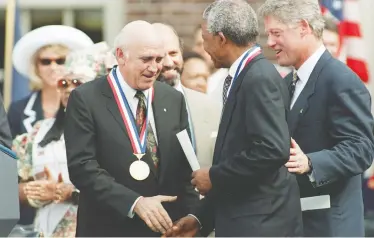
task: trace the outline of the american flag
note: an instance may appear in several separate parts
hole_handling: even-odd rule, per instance
[[[363,82],[368,83],[369,77],[366,55],[365,54],[366,49],[364,43],[361,29],[361,25],[359,4],[359,0],[320,0],[320,2],[322,13],[334,18],[338,24],[339,32],[341,43],[341,54],[345,54],[345,61],[350,68],[360,77]]]

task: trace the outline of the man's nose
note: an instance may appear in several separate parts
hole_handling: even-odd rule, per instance
[[[168,55],[164,58],[163,63],[163,67],[168,69],[172,68],[174,64],[170,56]]]
[[[158,71],[158,65],[160,65],[156,62],[153,62],[148,68],[149,71],[155,73]]]
[[[276,44],[272,37],[270,36],[268,36],[267,41],[267,43],[268,47],[273,48],[274,48],[275,44]]]

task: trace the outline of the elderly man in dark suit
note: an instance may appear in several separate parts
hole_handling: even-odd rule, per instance
[[[344,64],[331,56],[323,44],[322,39],[324,24],[318,2],[314,0],[267,0],[260,9],[260,13],[264,18],[266,32],[268,33],[268,45],[275,50],[278,63],[283,66],[293,66],[295,70],[285,79],[288,83],[291,100],[288,122],[291,135],[293,139],[289,161],[285,164],[289,171],[297,175],[301,196],[301,202],[303,210],[304,236],[352,236],[359,237],[364,236],[364,219],[361,183],[362,179],[362,173],[371,165],[374,153],[373,122],[371,111],[371,97],[365,86],[357,76]]]
[[[256,39],[258,35],[258,25],[256,15],[251,7],[246,1],[228,0],[219,0],[208,6],[203,15],[205,20],[202,26],[202,34],[205,50],[210,54],[216,68],[229,68],[229,74],[225,81],[222,98],[224,105],[215,148],[212,168],[196,170],[193,174],[192,184],[205,196],[197,213],[183,218],[177,222],[166,234],[171,236],[188,235],[195,235],[200,225],[202,234],[208,234],[214,227],[216,236],[246,237],[255,236],[298,236],[302,234],[301,217],[301,212],[297,182],[295,176],[289,173],[284,165],[288,159],[290,140],[286,119],[289,100],[287,88],[285,83],[273,65],[264,57],[256,43]]]
[[[77,227],[77,236],[93,236],[108,237],[139,236],[144,237],[159,236],[172,226],[172,221],[192,212],[199,199],[190,182],[191,169],[176,137],[177,133],[188,128],[188,120],[185,101],[182,94],[165,84],[155,81],[161,71],[165,53],[162,41],[152,25],[143,21],[134,21],[125,26],[117,37],[115,43],[116,57],[118,64],[107,77],[99,78],[74,90],[69,98],[65,131],[66,147],[69,172],[72,182],[80,191]]]

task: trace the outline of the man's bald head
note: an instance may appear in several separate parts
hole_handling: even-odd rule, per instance
[[[151,24],[153,25],[155,29],[160,35],[163,39],[165,42],[165,38],[174,37],[178,40],[179,44],[179,49],[180,47],[181,52],[183,52],[183,42],[181,38],[179,36],[177,32],[173,26],[163,23],[155,23]]]
[[[120,48],[125,51],[129,50],[131,48],[135,45],[140,45],[144,44],[149,45],[162,45],[162,39],[158,33],[153,25],[145,21],[139,20],[128,23],[124,28],[123,28],[117,36],[114,43],[114,49]]]
[[[151,87],[161,71],[163,64],[163,59],[165,56],[165,51],[162,37],[157,32],[153,25],[145,21],[134,21],[127,24],[120,32],[116,38],[114,45],[116,57],[118,64],[117,68],[129,86],[137,90],[145,90]]]

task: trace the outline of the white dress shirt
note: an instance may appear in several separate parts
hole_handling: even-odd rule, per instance
[[[227,77],[229,69],[227,68],[221,68],[217,70],[217,71],[210,75],[207,81],[208,82],[207,86],[207,90],[206,94],[213,99],[213,100],[218,101],[219,104],[222,105],[222,94],[224,82],[226,77]]]
[[[131,110],[133,114],[134,118],[136,118],[136,112],[138,104],[139,99],[135,97],[137,90],[134,89],[129,86],[124,79],[117,67],[115,72],[118,78],[119,84],[120,82],[120,90],[122,90],[129,104]],[[150,120],[150,124],[154,133],[155,138],[157,145],[158,143],[157,136],[154,118],[153,109],[151,105],[149,119]],[[135,214],[134,213],[133,211],[136,204],[139,200],[141,197],[140,195],[135,201],[128,213],[128,218],[133,218]],[[149,89],[143,91],[144,94],[147,99],[149,94]],[[146,105],[147,107],[147,102]]]
[[[137,90],[134,89],[129,86],[124,79],[117,67],[116,72],[116,74],[118,78],[120,85],[121,89],[124,93],[134,117],[135,120],[136,116],[136,112],[138,104],[138,100],[139,101],[137,97],[135,97]],[[154,118],[153,109],[151,106],[150,110],[149,121],[150,119],[150,124],[154,133],[156,143],[158,143],[156,128]],[[147,101],[149,93],[149,89],[143,91]],[[147,107],[147,102],[145,102],[145,103]]]
[[[234,81],[235,74],[238,68],[240,63],[244,57],[248,50],[246,50],[231,66],[229,69],[228,73],[232,78],[231,83],[229,88],[230,90]],[[238,73],[239,76],[241,70],[245,67],[244,63],[241,67],[241,68]],[[230,91],[229,89],[227,93],[229,94],[229,90]],[[228,95],[227,96],[228,98]]]
[[[326,49],[324,45],[321,45],[301,66],[297,71],[297,76],[298,74],[299,79],[296,85],[293,97],[292,97],[290,109],[292,109],[293,106],[307,83],[310,76],[317,63],[322,55],[325,51]]]
[[[175,89],[180,92],[184,95],[184,91],[182,87],[182,85],[180,81],[177,81],[175,85],[174,86]]]
[[[292,98],[291,103],[290,109],[293,109],[292,108],[308,81],[311,74],[320,58],[325,51],[326,49],[324,45],[322,45],[303,63],[297,71],[297,76],[298,74],[299,79],[296,84],[294,94]],[[315,182],[315,178],[312,170],[312,174],[308,174],[309,179],[311,182]]]
[[[243,51],[243,54],[237,59],[236,60],[231,66],[229,69],[228,75],[229,74],[233,79],[234,77],[236,72],[238,67],[239,67],[239,65],[241,61],[247,52],[247,49],[244,53]],[[242,68],[244,68],[244,65],[242,65]],[[231,83],[232,85],[232,82]]]

